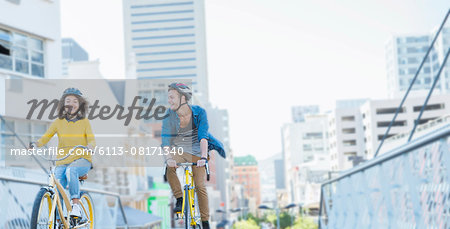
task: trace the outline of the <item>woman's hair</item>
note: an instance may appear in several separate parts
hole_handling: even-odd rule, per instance
[[[67,96],[74,96],[78,99],[79,105],[78,111],[76,115],[77,115],[78,119],[83,119],[85,118],[88,111],[88,101],[84,98],[82,96],[71,94],[66,94],[68,95],[63,95],[59,101],[57,111],[58,109],[58,117],[59,119],[63,119],[66,118],[67,113],[65,110],[65,100]]]

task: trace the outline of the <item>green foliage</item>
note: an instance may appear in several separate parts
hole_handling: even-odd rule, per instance
[[[256,222],[253,219],[249,219],[245,221],[239,221],[233,225],[233,229],[260,229],[260,228]]]
[[[294,227],[293,225],[292,229],[317,229],[318,227],[318,225],[311,219],[302,217],[298,217],[295,222]]]

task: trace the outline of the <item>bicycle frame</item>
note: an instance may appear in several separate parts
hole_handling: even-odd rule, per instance
[[[185,208],[185,204],[189,202],[190,222],[190,226],[194,226],[198,225],[194,218],[195,214],[195,184],[193,178],[193,174],[190,168],[190,166],[186,166],[184,167],[185,175],[185,185],[183,199],[183,203],[182,207],[183,211],[182,210],[181,218],[183,218],[186,213],[184,210]]]
[[[189,204],[190,221],[190,226],[197,227],[195,226],[201,227],[200,226],[197,222],[195,216],[195,185],[193,177],[193,173],[191,169],[192,166],[196,166],[198,164],[196,163],[177,163],[177,166],[183,166],[184,169],[185,183],[183,196],[182,209],[180,217],[181,218],[185,217],[187,213],[185,210],[186,206],[186,204]],[[207,182],[208,180],[209,182],[210,178],[209,163],[206,161],[205,166]],[[167,181],[167,167],[166,165],[164,172],[164,181]],[[186,227],[187,229],[187,222],[185,222]],[[187,216],[186,219],[187,221]]]
[[[66,193],[64,188],[55,176],[55,161],[52,161],[52,166],[50,166],[49,177],[49,183],[47,189],[54,197],[52,198],[50,214],[49,215],[49,225],[53,225],[52,224],[55,217],[56,207],[58,207],[59,219],[62,224],[64,229],[70,229],[70,221],[71,217],[69,213],[67,220],[64,216],[63,208],[61,202],[61,196],[67,209],[67,213],[72,211],[72,207],[70,203],[70,200]],[[87,222],[90,222],[93,213],[88,214],[85,206],[81,203],[81,207],[84,213],[88,218]],[[74,228],[84,227],[87,223],[75,226]],[[77,146],[73,148],[82,147],[82,146]],[[67,157],[66,155],[63,159]]]

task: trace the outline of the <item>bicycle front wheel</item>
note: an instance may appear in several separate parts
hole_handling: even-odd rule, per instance
[[[80,195],[80,203],[82,210],[82,215],[81,219],[82,221],[77,225],[84,225],[79,228],[82,228],[93,229],[95,221],[94,222],[95,217],[94,212],[94,208],[93,201],[90,195],[86,192],[81,192]]]
[[[34,202],[33,207],[31,218],[30,227],[32,229],[54,229],[55,227],[55,213],[52,218],[53,219],[49,219],[51,211],[52,207],[52,194],[45,188],[41,188],[36,197]]]

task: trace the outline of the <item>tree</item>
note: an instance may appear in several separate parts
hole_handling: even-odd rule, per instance
[[[303,217],[298,217],[293,226],[292,229],[317,229],[318,227],[318,225],[311,219]]]
[[[236,222],[233,226],[233,229],[258,229],[260,228],[257,224],[253,219],[249,219],[245,221],[240,221]]]

